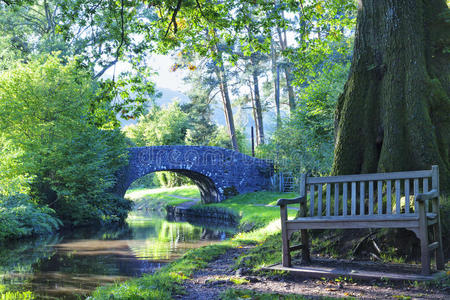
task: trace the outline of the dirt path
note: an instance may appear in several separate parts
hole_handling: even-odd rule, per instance
[[[450,290],[427,290],[416,287],[412,285],[390,282],[386,283],[380,281],[362,282],[339,282],[332,280],[321,280],[296,277],[280,277],[246,276],[242,274],[241,270],[236,271],[232,270],[237,257],[244,252],[249,250],[249,248],[241,248],[239,249],[231,249],[225,254],[215,261],[211,262],[206,268],[195,273],[192,279],[186,281],[184,285],[186,289],[186,294],[175,297],[175,299],[191,300],[214,299],[219,299],[219,294],[229,288],[244,289],[248,289],[265,293],[297,294],[313,298],[321,296],[342,297],[355,297],[359,299],[450,299]],[[232,283],[245,278],[249,283],[239,284]]]

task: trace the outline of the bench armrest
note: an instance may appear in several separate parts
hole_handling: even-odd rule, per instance
[[[437,198],[439,195],[437,190],[435,189],[434,189],[430,191],[425,193],[418,194],[415,199],[417,201],[421,202],[435,198]]]
[[[306,197],[304,196],[301,197],[288,199],[283,198],[279,199],[278,200],[276,205],[281,206],[290,204],[294,204],[301,203],[305,201],[306,201]]]

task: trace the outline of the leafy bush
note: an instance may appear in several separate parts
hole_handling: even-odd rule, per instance
[[[84,225],[101,222],[109,222],[123,219],[131,206],[129,202],[108,193],[115,183],[115,172],[126,163],[127,158],[125,138],[119,130],[102,130],[97,127],[99,118],[92,109],[92,102],[96,97],[94,84],[89,74],[81,70],[77,61],[63,62],[55,56],[46,56],[39,59],[17,64],[0,74],[0,135],[2,148],[8,147],[15,151],[16,155],[7,157],[11,163],[1,166],[0,174],[4,174],[9,179],[4,186],[12,186],[16,178],[26,178],[20,182],[27,188],[34,201],[42,205],[47,205],[54,210],[65,225]],[[2,152],[1,157],[8,156]]]
[[[229,149],[232,149],[232,146],[230,138],[226,128],[223,126],[219,126],[210,140],[208,144],[210,146],[214,146],[221,147]],[[238,145],[240,152],[246,153],[247,151],[248,146],[247,146],[245,134],[243,132],[242,128],[236,128],[236,136]]]
[[[44,234],[49,233],[59,228],[62,223],[60,220],[55,217],[55,211],[45,206],[39,206],[31,202],[30,198],[26,195],[23,194],[0,198],[0,241],[5,239],[16,238],[38,234]]]

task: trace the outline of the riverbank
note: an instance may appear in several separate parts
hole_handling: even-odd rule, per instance
[[[444,288],[440,290],[416,283],[408,283],[394,284],[390,282],[355,282],[350,279],[320,280],[291,277],[283,273],[269,272],[262,272],[261,268],[281,260],[281,242],[278,207],[272,207],[278,198],[295,196],[294,195],[268,192],[257,192],[233,197],[221,203],[192,206],[192,210],[219,209],[228,210],[239,217],[239,226],[241,231],[229,240],[214,245],[192,250],[179,259],[153,273],[115,285],[97,288],[90,299],[235,299],[239,298],[262,299],[280,299],[280,294],[287,299],[297,299],[331,297],[395,298],[399,299],[424,298],[445,299],[450,295]],[[292,209],[288,213],[293,217],[297,212]],[[449,281],[442,281],[443,286]]]
[[[127,198],[133,201],[135,210],[162,210],[169,206],[178,206],[183,204],[183,203],[195,201],[195,202],[200,201],[200,194],[198,188],[195,186],[187,185],[189,186],[184,186],[169,188],[145,189],[147,188],[129,190],[125,196]]]

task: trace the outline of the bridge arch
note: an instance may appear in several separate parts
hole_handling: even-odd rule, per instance
[[[126,191],[133,181],[150,173],[160,171],[172,171],[183,175],[193,180],[200,190],[202,202],[207,203],[219,202],[231,196],[242,193],[251,192],[267,189],[270,185],[270,179],[273,173],[273,165],[265,161],[228,149],[208,146],[151,146],[149,147],[141,147],[129,148],[129,163],[118,172],[116,184],[113,190],[118,195],[123,197]]]

